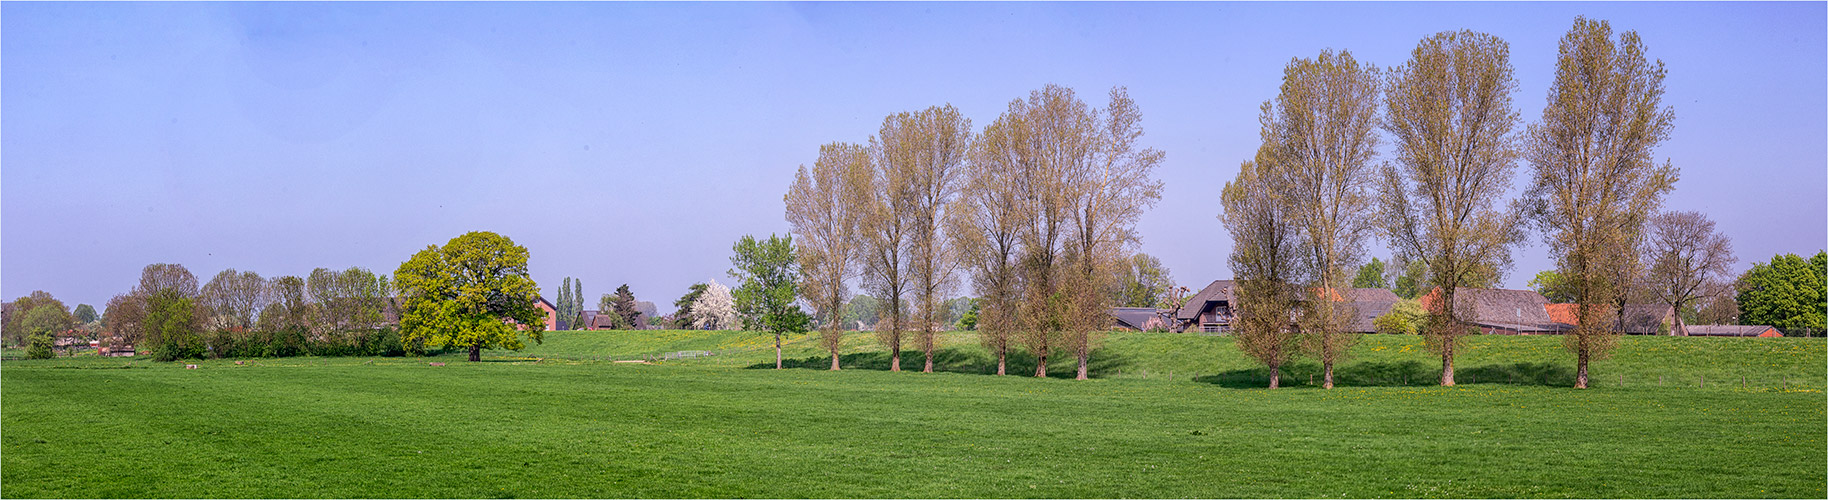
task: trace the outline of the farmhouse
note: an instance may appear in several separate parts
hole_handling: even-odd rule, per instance
[[[1191,297],[1175,312],[1171,318],[1174,331],[1229,332],[1235,319],[1234,301],[1237,292],[1235,280],[1216,280]],[[1348,306],[1352,316],[1346,331],[1362,333],[1376,332],[1373,321],[1376,317],[1387,313],[1400,298],[1388,289],[1368,288],[1345,288],[1335,290],[1328,294],[1332,300]]]
[[[1169,310],[1162,310],[1151,307],[1114,307],[1111,311],[1115,328],[1139,331],[1168,330],[1171,323],[1170,316],[1173,311]]]

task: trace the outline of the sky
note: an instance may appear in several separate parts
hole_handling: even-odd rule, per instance
[[[530,249],[530,272],[549,299],[565,277],[581,278],[588,301],[625,283],[666,312],[691,283],[727,278],[731,245],[742,236],[788,232],[782,199],[797,166],[812,164],[821,143],[867,141],[888,114],[953,104],[980,130],[1015,100],[1050,83],[1071,87],[1091,106],[1103,106],[1109,88],[1124,85],[1142,110],[1143,143],[1167,154],[1155,175],[1167,188],[1139,223],[1140,251],[1159,257],[1179,284],[1195,288],[1232,275],[1225,262],[1232,245],[1219,220],[1219,190],[1258,146],[1258,105],[1274,96],[1288,61],[1335,48],[1381,68],[1401,64],[1420,39],[1437,32],[1469,28],[1509,41],[1518,87],[1515,102],[1525,124],[1540,119],[1561,37],[1582,14],[1637,33],[1668,72],[1664,101],[1676,114],[1674,133],[1653,154],[1682,169],[1665,209],[1703,211],[1732,240],[1741,270],[1780,253],[1812,254],[1828,245],[1828,61],[1825,3],[629,3],[8,3],[0,4],[0,294],[9,299],[44,289],[73,307],[129,291],[147,263],[182,263],[203,281],[228,267],[273,277],[357,266],[390,273],[415,252],[470,231],[495,231]],[[1502,283],[1515,289],[1554,264],[1534,229]],[[1513,192],[1528,182],[1529,165],[1517,166]],[[1388,258],[1387,243],[1373,240],[1368,254]]]

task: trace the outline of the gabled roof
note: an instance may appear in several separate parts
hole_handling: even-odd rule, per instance
[[[1354,302],[1388,302],[1393,303],[1401,299],[1395,293],[1388,289],[1380,288],[1349,288],[1347,291],[1347,300]]]
[[[1150,319],[1157,317],[1158,309],[1145,307],[1115,307],[1110,311],[1118,326],[1140,331],[1145,330]]]
[[[1374,319],[1388,313],[1393,307],[1397,300],[1379,301],[1356,301],[1348,304],[1356,310],[1351,320],[1347,325],[1347,331],[1361,333],[1376,333]]]
[[[1235,280],[1216,280],[1211,283],[1188,299],[1175,313],[1175,319],[1182,321],[1190,321],[1196,318],[1208,302],[1221,301],[1230,302],[1232,299]]]
[[[1669,319],[1673,311],[1669,306],[1661,304],[1627,304],[1623,311],[1625,322],[1625,333],[1634,334],[1658,334],[1662,324]],[[1547,304],[1545,308],[1553,322],[1571,325],[1579,325],[1579,304]]]
[[[1516,290],[1469,288],[1456,288],[1455,295],[1456,309],[1471,312],[1471,316],[1461,320],[1490,326],[1500,324],[1532,326],[1556,323],[1547,311],[1548,300],[1539,293],[1529,290]],[[1438,286],[1419,299],[1426,310],[1438,310],[1441,292]]]

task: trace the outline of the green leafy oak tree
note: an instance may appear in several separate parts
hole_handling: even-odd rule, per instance
[[[516,350],[524,348],[522,334],[538,343],[543,341],[543,315],[536,306],[537,285],[527,274],[528,251],[508,238],[491,232],[470,232],[452,239],[442,247],[432,245],[414,255],[395,271],[396,285],[405,304],[401,319],[402,336],[408,345],[419,344],[433,347],[468,349],[470,361],[480,361],[480,351],[486,348]]]

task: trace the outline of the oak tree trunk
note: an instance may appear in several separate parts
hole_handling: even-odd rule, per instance
[[[998,354],[997,375],[1001,376],[1006,374],[1006,350],[999,350]]]
[[[1332,363],[1325,363],[1324,369],[1323,388],[1330,389],[1334,387],[1334,372]]]
[[[891,372],[897,372],[901,371],[901,355],[900,357],[901,350],[899,345],[892,347]]]
[[[783,365],[782,360],[781,335],[780,332],[776,332],[775,337],[776,361],[776,370],[782,369]]]
[[[1077,369],[1076,380],[1088,380],[1088,352],[1082,347],[1077,354]]]
[[[1279,387],[1279,365],[1270,366],[1268,389],[1275,389]],[[1311,377],[1309,381],[1311,382]]]
[[[469,355],[469,361],[476,362],[480,362],[480,351],[482,346],[479,344],[470,346]]]
[[[1037,357],[1037,370],[1035,376],[1043,378],[1047,377],[1047,356],[1043,354]]]

